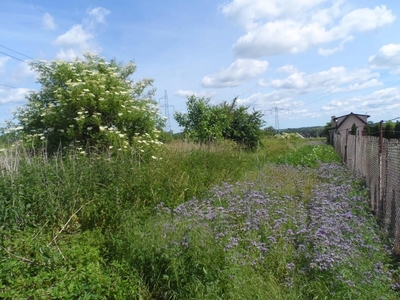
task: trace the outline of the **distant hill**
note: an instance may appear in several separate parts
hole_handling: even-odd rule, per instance
[[[290,128],[284,129],[280,129],[280,132],[293,133],[298,133],[307,138],[314,138],[321,137],[325,136],[323,132],[324,130],[324,126],[314,126],[310,127]]]

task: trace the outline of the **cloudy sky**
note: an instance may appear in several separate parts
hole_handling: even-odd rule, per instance
[[[157,100],[165,106],[164,92],[167,91],[172,130],[179,130],[172,117],[174,111],[185,111],[186,97],[192,94],[211,98],[213,104],[231,100],[238,95],[240,103],[264,112],[267,126],[275,126],[275,113],[278,108],[280,128],[291,128],[304,126],[325,125],[332,115],[340,116],[351,112],[370,115],[370,121],[389,120],[400,116],[400,0],[204,0],[198,1],[176,0],[167,1],[155,0],[107,1],[79,0],[62,1],[15,0],[0,2],[0,123],[12,118],[12,111],[26,102],[25,97],[29,91],[41,88],[35,82],[35,75],[26,63],[33,59],[56,60],[72,60],[88,50],[108,59],[113,58],[127,62],[133,59],[138,67],[133,79],[153,78]]]

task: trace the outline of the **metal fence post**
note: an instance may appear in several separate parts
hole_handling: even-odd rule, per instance
[[[347,156],[348,140],[348,129],[346,129],[346,135],[345,148],[344,159],[344,163],[348,164],[347,163]]]
[[[381,221],[382,220],[383,210],[383,199],[382,195],[383,195],[382,191],[383,185],[382,187],[383,169],[382,157],[383,147],[383,121],[384,120],[380,121],[380,125],[379,146],[379,151],[378,164],[379,168],[378,183],[378,197],[377,202],[378,206],[377,209],[378,217]]]

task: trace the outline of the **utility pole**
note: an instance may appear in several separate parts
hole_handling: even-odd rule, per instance
[[[280,133],[279,124],[279,111],[283,111],[283,110],[287,111],[290,109],[279,108],[276,106],[272,109],[271,110],[271,114],[273,110],[275,114],[275,129],[276,129],[278,134]]]
[[[164,97],[159,98],[159,100],[160,108],[164,107],[164,115],[167,119],[166,118],[165,130],[166,132],[170,132],[171,130],[171,124],[170,120],[169,107],[172,107],[174,110],[174,106],[173,105],[169,105],[168,101],[168,97],[167,92],[165,89],[164,96]],[[161,104],[160,100],[164,99],[164,104]]]

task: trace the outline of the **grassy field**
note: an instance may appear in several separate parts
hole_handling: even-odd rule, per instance
[[[338,157],[331,147],[315,141],[267,139],[257,152],[246,152],[227,142],[210,146],[202,146],[181,142],[168,144],[148,161],[139,161],[130,155],[117,152],[90,156],[73,153],[63,153],[51,158],[42,153],[34,154],[5,146],[0,156],[0,299],[397,299],[397,267],[387,249],[388,245],[369,210],[366,199],[368,195],[362,182],[353,177],[340,165]]]

